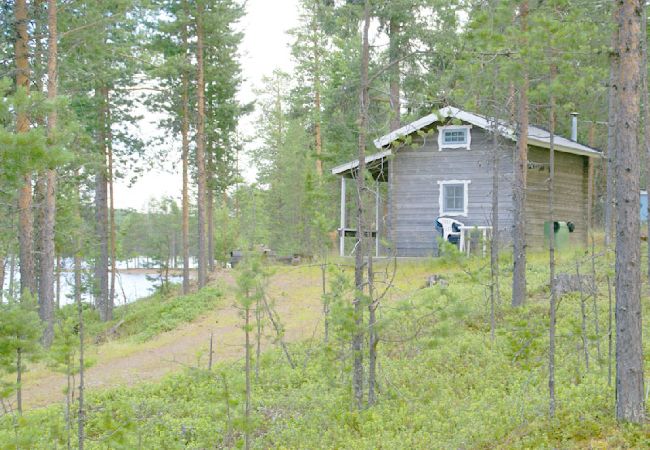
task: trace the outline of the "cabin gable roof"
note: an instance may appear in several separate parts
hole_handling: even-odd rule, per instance
[[[492,131],[493,125],[490,119],[477,114],[461,110],[451,106],[442,108],[438,111],[423,117],[375,140],[374,143],[376,148],[383,151],[366,157],[366,162],[374,162],[378,163],[391,155],[391,144],[403,138],[428,127],[437,122],[441,122],[446,119],[456,119],[488,131]],[[589,157],[600,158],[603,154],[598,150],[555,134],[554,139],[554,150]],[[528,144],[544,148],[550,148],[550,132],[539,127],[528,126]],[[498,131],[500,135],[512,141],[517,142],[516,130],[501,121],[497,126]],[[341,165],[332,169],[332,174],[341,175],[358,167],[358,159]]]
[[[380,149],[389,145],[400,138],[407,136],[443,119],[457,119],[488,131],[492,130],[493,125],[490,119],[477,114],[461,110],[454,107],[448,106],[434,113],[430,114],[400,128],[379,138],[374,141],[375,146]],[[556,134],[554,138],[554,146],[556,150],[585,156],[596,157],[602,156],[601,152],[595,149],[571,140]],[[528,139],[529,145],[534,145],[545,148],[550,148],[550,132],[539,127],[528,126]],[[517,140],[515,130],[501,122],[497,127],[500,135],[513,141]]]

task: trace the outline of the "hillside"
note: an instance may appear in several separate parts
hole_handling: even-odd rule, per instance
[[[297,368],[290,369],[281,351],[269,339],[259,365],[259,375],[253,378],[252,448],[610,448],[650,446],[650,427],[617,426],[613,416],[614,388],[608,385],[608,301],[606,284],[600,286],[597,307],[587,298],[586,323],[588,334],[589,370],[585,364],[580,296],[576,293],[563,296],[558,312],[557,386],[558,414],[555,420],[548,420],[547,367],[547,308],[546,267],[538,262],[531,263],[529,280],[532,294],[528,305],[515,311],[502,302],[497,308],[495,337],[490,339],[490,310],[483,284],[487,276],[485,261],[477,258],[465,264],[453,259],[399,264],[395,283],[398,294],[385,300],[380,322],[379,402],[374,408],[355,413],[350,390],[349,318],[345,303],[333,304],[330,342],[323,344],[318,295],[320,271],[318,267],[280,268],[270,277],[269,292],[276,300],[276,311],[283,322]],[[129,382],[119,387],[91,391],[87,419],[87,444],[89,448],[202,448],[238,446],[242,444],[244,371],[241,356],[243,340],[242,321],[234,311],[225,307],[173,332],[161,335],[147,344],[154,355],[169,345],[169,355],[184,356],[181,365],[161,356],[158,367],[188,366],[157,381],[153,381],[171,369],[143,373],[140,384],[129,386],[143,367],[135,366]],[[17,436],[23,448],[51,448],[47,443],[66,443],[62,406],[55,405],[29,412],[14,430],[7,417],[0,437],[3,447],[12,446]],[[219,316],[216,351],[218,364],[208,373],[204,358],[197,358],[197,352],[206,351],[208,323]],[[420,289],[428,274],[441,274],[449,285]],[[199,336],[196,347],[175,354],[176,346],[192,333]],[[575,264],[575,255],[565,256],[560,268],[570,273]],[[96,363],[118,368],[133,355]],[[507,298],[507,277],[503,277],[502,294]],[[598,315],[600,335],[595,335],[595,311]],[[607,274],[598,272],[598,281],[605,281]],[[89,371],[88,380],[102,371]],[[271,330],[264,328],[263,336],[271,336]],[[109,386],[120,383],[117,378]]]

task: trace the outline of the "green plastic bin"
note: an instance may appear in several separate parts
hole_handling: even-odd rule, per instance
[[[544,234],[545,246],[548,247],[550,241],[551,229],[553,229],[555,234],[555,248],[559,250],[569,247],[571,243],[570,236],[574,229],[572,222],[560,221],[555,221],[553,227],[551,222],[547,220],[544,224]]]

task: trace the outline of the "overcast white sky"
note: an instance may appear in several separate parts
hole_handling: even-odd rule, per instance
[[[287,31],[297,25],[299,13],[297,0],[248,0],[246,6],[246,15],[242,20],[240,25],[245,35],[241,49],[242,56],[241,60],[244,80],[239,96],[240,102],[249,102],[255,99],[253,89],[260,85],[262,77],[269,74],[276,68],[287,70],[292,68],[289,45],[290,41]],[[124,182],[115,182],[115,207],[144,209],[151,198],[159,198],[163,196],[171,196],[179,198],[181,190],[180,149],[177,157],[171,156],[168,171],[152,170],[143,175],[131,188]],[[139,127],[145,141],[158,133],[155,124],[155,115],[148,114]],[[246,117],[240,124],[240,132],[248,137],[254,133],[252,117]],[[254,171],[250,168],[250,163],[242,158],[240,169],[249,180],[254,177]]]

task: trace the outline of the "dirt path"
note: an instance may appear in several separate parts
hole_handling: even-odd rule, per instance
[[[230,360],[243,356],[243,333],[240,327],[242,321],[239,311],[234,305],[234,281],[231,272],[220,272],[217,276],[217,281],[226,286],[226,295],[219,309],[212,311],[195,321],[163,334],[143,344],[135,344],[116,341],[100,346],[90,346],[87,356],[96,363],[87,370],[85,379],[87,388],[91,390],[158,380],[165,375],[192,366],[206,366],[210,332],[214,333],[214,361]],[[270,278],[267,292],[274,303],[285,329],[285,340],[295,341],[312,336],[320,322],[320,271],[316,268],[283,268]],[[37,367],[34,372],[28,372],[23,385],[23,397],[26,408],[41,407],[64,399],[65,376]],[[272,334],[272,329],[268,325],[265,334]]]

